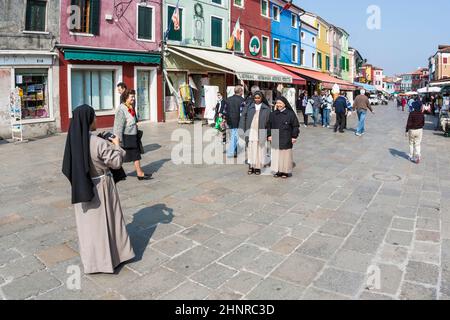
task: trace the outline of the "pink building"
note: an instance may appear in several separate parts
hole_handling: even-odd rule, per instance
[[[137,113],[140,120],[156,122],[164,120],[162,87],[162,76],[160,48],[161,44],[161,0],[142,1],[136,0],[122,2],[115,7],[115,1],[87,0],[61,0],[60,42],[58,46],[60,51],[60,96],[61,124],[63,132],[68,130],[72,111],[78,106],[85,103],[91,105],[96,110],[99,127],[112,127],[115,111],[121,101],[116,89],[117,82],[125,82],[129,89],[135,89],[137,93]]]

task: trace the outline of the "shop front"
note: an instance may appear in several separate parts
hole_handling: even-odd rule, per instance
[[[316,91],[320,92],[324,90],[329,90],[331,91],[336,84],[339,86],[340,91],[344,91],[348,99],[353,103],[353,92],[358,88],[351,83],[346,81],[329,75],[321,72],[302,68],[282,65],[285,69],[298,75],[307,80],[307,86],[306,86],[308,94],[311,95]]]
[[[181,122],[192,121],[196,118],[209,117],[204,113],[214,105],[218,91],[225,97],[233,94],[233,87],[239,84],[243,84],[248,88],[255,84],[259,84],[261,88],[270,87],[270,91],[279,84],[293,84],[293,78],[286,72],[282,72],[232,54],[223,52],[196,49],[184,47],[171,46],[167,49],[169,53],[165,60],[167,73],[166,102],[166,114],[171,114],[170,118]]]
[[[12,92],[17,90],[20,96],[22,129],[24,138],[29,138],[42,136],[54,133],[60,130],[60,120],[59,111],[57,107],[59,105],[58,92],[58,87],[59,80],[57,54],[52,52],[30,51],[14,51],[6,52],[4,51],[0,53],[0,136],[6,138],[11,138],[10,97]]]
[[[96,110],[97,118],[97,124],[99,128],[108,128],[113,126],[115,113],[120,103],[120,97],[116,89],[118,82],[125,82],[128,88],[136,90],[136,109],[138,118],[142,121],[159,122],[164,121],[164,115],[162,105],[162,74],[160,66],[160,55],[155,53],[145,53],[91,49],[71,48],[60,48],[61,108],[62,130],[67,132],[73,110],[83,104],[88,104]]]

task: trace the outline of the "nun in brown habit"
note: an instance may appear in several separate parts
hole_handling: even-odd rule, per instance
[[[94,135],[90,132],[96,130],[95,111],[90,106],[84,105],[75,109],[67,138],[62,171],[71,183],[72,189],[72,202],[75,207],[76,222],[79,240],[79,248],[85,274],[98,273],[114,273],[114,269],[123,262],[133,259],[135,255],[127,232],[118,194],[110,169],[120,169],[126,152],[119,145],[119,139],[115,138],[110,142]]]
[[[268,138],[272,145],[271,160],[272,158],[271,168],[275,178],[287,178],[292,175],[293,167],[293,146],[296,142],[300,132],[299,127],[299,123],[297,115],[293,110],[286,98],[282,97],[277,97],[275,105],[276,109],[270,116],[269,125],[270,129]]]

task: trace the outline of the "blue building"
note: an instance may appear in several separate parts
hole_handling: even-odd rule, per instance
[[[279,0],[272,0],[270,3],[271,29],[272,51],[272,59],[275,61],[295,65],[300,65],[300,50],[301,46],[300,37],[300,29],[301,23],[300,18],[300,14],[304,12],[303,10],[293,5],[287,10],[282,10],[286,2]]]
[[[318,29],[312,26],[304,21],[302,21],[300,31],[301,44],[300,57],[300,64],[301,66],[313,69],[321,69],[318,67],[317,54],[317,43]],[[318,64],[322,64],[326,62],[323,61]]]

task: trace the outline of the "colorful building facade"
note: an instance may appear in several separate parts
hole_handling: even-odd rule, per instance
[[[313,69],[321,69],[318,62],[322,63],[323,65],[323,61],[318,61],[317,55],[317,43],[318,29],[302,20],[301,31],[301,39],[302,43],[301,52],[301,66]]]
[[[340,41],[341,51],[340,62],[341,77],[346,81],[352,81],[351,77],[350,76],[350,69],[349,48],[349,34],[344,30],[345,29],[339,28],[339,30],[342,36]]]
[[[0,1],[1,22],[0,37],[0,137],[7,139],[12,138],[12,133],[10,109],[10,94],[18,87],[21,97],[21,131],[25,139],[53,134],[60,131],[59,90],[59,61],[57,52],[54,48],[55,44],[59,41],[60,1],[54,0],[46,1]]]
[[[61,0],[61,40],[58,46],[60,50],[60,94],[62,131],[68,130],[72,111],[78,106],[85,103],[90,105],[96,110],[98,127],[109,127],[113,125],[115,112],[120,103],[120,98],[116,88],[117,83],[125,82],[129,89],[134,88],[137,93],[136,107],[139,119],[155,122],[164,120],[163,106],[161,56],[159,50],[161,43],[161,1],[144,2],[135,0],[115,6],[113,2],[94,0],[87,1]]]
[[[283,9],[287,2],[278,0],[272,0],[270,3],[271,29],[272,44],[272,57],[273,61],[296,65],[300,65],[300,50],[301,46],[300,31],[301,27],[300,14],[304,11],[295,6],[293,6],[286,10]]]
[[[235,41],[233,49],[235,53],[246,57],[264,60],[272,60],[271,19],[268,0],[230,0],[231,18],[230,33],[232,32],[239,18],[240,27],[242,31],[240,41]]]

